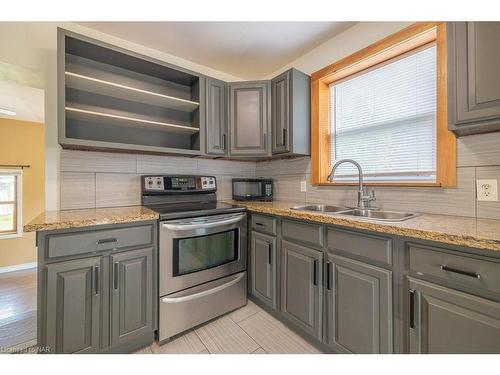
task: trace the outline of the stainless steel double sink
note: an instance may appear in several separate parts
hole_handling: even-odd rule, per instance
[[[339,215],[340,216],[346,216],[369,219],[369,220],[391,222],[398,222],[408,220],[419,215],[416,213],[394,211],[390,211],[377,209],[361,209],[321,204],[311,204],[309,205],[305,205],[292,207],[293,210],[314,212]]]

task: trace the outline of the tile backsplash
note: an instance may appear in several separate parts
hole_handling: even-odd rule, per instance
[[[140,205],[140,174],[201,174],[216,175],[218,184],[218,199],[231,199],[231,177],[269,177],[275,180],[275,200],[285,200],[299,203],[312,202],[351,205],[355,204],[356,194],[353,187],[315,187],[310,184],[310,158],[282,159],[257,163],[197,158],[66,150],[62,150],[61,161],[61,209],[68,209],[136,205]],[[405,210],[430,213],[500,219],[500,202],[476,202],[475,182],[476,178],[495,178],[500,180],[500,133],[464,137],[457,140],[457,187],[448,189],[436,188],[375,188],[377,199],[376,204],[386,209]],[[303,179],[308,182],[306,192],[300,192],[300,183]]]
[[[476,202],[476,178],[494,178],[500,180],[500,133],[487,134],[464,137],[457,140],[457,187],[448,189],[438,188],[399,188],[379,187],[375,188],[377,200],[375,204],[386,209],[415,211],[420,212],[485,218],[500,219],[500,202]],[[356,205],[356,193],[354,187],[318,187],[310,185],[310,157],[261,162],[256,164],[256,175],[260,177],[273,177],[275,182],[275,199],[310,203],[317,202],[332,204],[351,205]],[[300,180],[307,180],[307,189],[306,193],[300,192]]]
[[[255,177],[256,164],[252,162],[246,162],[167,156],[116,153],[67,150],[61,150],[61,164],[60,205],[61,209],[70,209],[140,205],[141,197],[140,176],[144,174],[204,174],[216,176],[218,185],[217,199],[230,199],[232,195],[231,188],[231,178],[236,177]]]

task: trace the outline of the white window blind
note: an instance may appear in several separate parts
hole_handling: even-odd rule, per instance
[[[331,95],[330,109],[331,129],[331,153],[332,165],[335,160],[350,158],[360,162],[367,181],[422,182],[436,182],[436,47],[433,45],[400,58],[330,85]],[[342,164],[336,172],[334,181],[350,181],[357,179],[357,170],[349,164]]]

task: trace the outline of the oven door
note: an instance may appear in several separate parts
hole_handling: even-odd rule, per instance
[[[159,258],[160,268],[159,282],[160,297],[232,274],[246,270],[247,263],[246,214],[239,213],[166,221],[160,223]]]

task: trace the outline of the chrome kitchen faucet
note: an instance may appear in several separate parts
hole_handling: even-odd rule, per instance
[[[328,181],[333,181],[334,174],[336,170],[341,164],[346,163],[350,163],[357,167],[358,171],[359,180],[358,184],[357,201],[357,208],[362,209],[370,209],[370,202],[375,201],[376,199],[374,190],[371,191],[371,194],[367,194],[364,187],[363,182],[363,175],[362,168],[360,164],[354,160],[350,159],[341,159],[334,164],[328,177]]]

